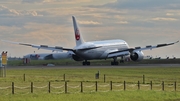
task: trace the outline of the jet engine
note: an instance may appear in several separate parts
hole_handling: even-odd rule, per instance
[[[72,58],[76,61],[83,61],[84,59],[76,55],[72,55]]]
[[[131,60],[135,61],[139,61],[143,60],[144,56],[143,52],[141,51],[135,51],[137,52],[133,52],[130,56]]]

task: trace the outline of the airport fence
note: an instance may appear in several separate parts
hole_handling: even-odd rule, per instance
[[[138,91],[136,90],[149,91],[151,90],[156,91],[167,91],[180,92],[180,78],[178,77],[174,78],[166,78],[148,77],[144,76],[146,75],[138,76],[127,76],[107,75],[105,74],[100,76],[99,73],[96,73],[94,78],[94,75],[86,75],[86,78],[82,75],[72,74],[62,74],[58,76],[56,75],[45,75],[47,76],[40,75],[34,75],[30,74],[26,75],[27,74],[19,75],[8,75],[7,77],[8,79],[1,80],[0,83],[0,95],[19,94],[27,94],[31,93],[35,94],[44,93],[53,93],[57,94],[68,93],[84,93],[99,92],[120,91]]]
[[[12,82],[11,85],[7,86],[0,87],[0,93],[1,95],[18,94],[26,94],[33,93],[37,94],[42,93],[52,93],[56,94],[69,93],[83,93],[100,92],[119,91],[136,91],[138,90],[147,91],[151,90],[156,91],[168,91],[179,92],[180,90],[180,85],[177,84],[177,82],[170,83],[166,83],[163,81],[160,83],[159,84],[151,82],[144,84],[139,81],[138,82],[134,84],[128,83],[125,81],[122,83],[114,82],[110,81],[108,84],[107,82],[105,83],[96,81],[94,82],[70,82],[64,81],[66,82],[32,82],[18,83]]]
[[[177,83],[180,83],[180,77],[166,78],[149,77],[144,76],[146,75],[138,76],[126,76],[112,75],[108,75],[104,74],[100,76],[99,72],[94,75],[86,75],[86,77],[83,76],[85,75],[71,74],[62,74],[58,76],[50,75],[42,76],[44,75],[29,75],[31,74],[25,75],[27,74],[19,75],[20,76],[16,75],[15,75],[10,78],[19,79],[17,80],[21,79],[23,81],[37,81],[35,80],[39,81],[41,78],[41,81],[50,81],[54,79],[54,81],[59,82],[63,81],[67,81],[80,82],[80,81],[93,82],[93,81],[104,82],[104,83],[112,81],[117,82],[121,82],[121,83],[126,80],[129,83],[133,83],[137,81],[138,81],[144,84],[146,83],[150,83],[152,80],[154,83],[158,83],[163,81],[167,83],[171,83],[177,81]]]

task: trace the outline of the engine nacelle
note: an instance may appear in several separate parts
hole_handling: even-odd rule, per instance
[[[76,55],[72,55],[72,58],[76,61],[83,61],[84,59]]]
[[[136,51],[138,52],[133,52],[130,56],[131,60],[135,61],[139,61],[143,60],[144,56],[143,52],[141,51]]]

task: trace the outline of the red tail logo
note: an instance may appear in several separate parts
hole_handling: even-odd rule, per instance
[[[75,36],[76,40],[79,40],[80,38],[79,30],[77,29],[75,33]]]

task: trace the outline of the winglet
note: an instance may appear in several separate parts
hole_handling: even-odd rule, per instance
[[[174,43],[177,43],[179,42],[179,40],[176,42]]]

